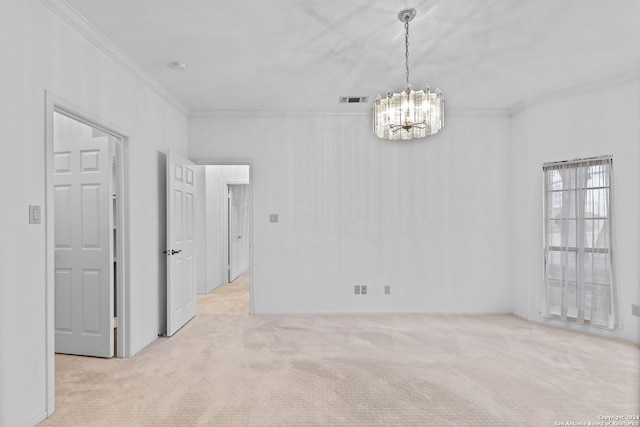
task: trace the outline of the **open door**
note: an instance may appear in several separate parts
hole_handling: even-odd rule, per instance
[[[171,336],[196,315],[196,295],[195,254],[196,246],[194,240],[195,208],[195,164],[189,160],[170,150],[167,154],[167,246],[166,250],[167,260],[167,336]]]
[[[228,279],[229,283],[233,282],[237,277],[249,267],[249,229],[248,225],[249,219],[249,184],[227,184],[228,200],[228,235],[229,275]]]
[[[111,240],[113,229],[111,174],[112,170],[112,157],[109,152],[108,137],[97,137],[85,136],[72,139],[62,138],[55,141],[53,157],[54,205],[55,212],[54,225],[54,247],[55,265],[54,269],[55,321],[55,352],[62,353],[110,358],[114,355],[113,313],[114,309],[113,274],[113,251]]]

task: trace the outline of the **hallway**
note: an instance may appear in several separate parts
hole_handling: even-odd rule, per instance
[[[240,275],[231,283],[222,285],[207,294],[202,294],[197,296],[197,315],[206,314],[249,314],[249,308],[250,273],[248,269]]]

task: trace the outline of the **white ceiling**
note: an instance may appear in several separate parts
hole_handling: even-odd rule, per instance
[[[398,91],[404,88],[404,27],[395,15],[405,7],[414,7],[419,12],[410,25],[410,79],[415,89],[427,84],[441,89],[446,97],[448,110],[507,109],[518,103],[563,89],[605,80],[640,70],[640,0],[413,0],[240,0],[236,1],[190,0],[65,0],[191,111],[216,110],[343,112],[360,112],[369,110],[376,96],[390,89]],[[370,97],[368,105],[337,104],[341,95]],[[170,69],[166,64],[180,60],[189,67],[183,73]]]

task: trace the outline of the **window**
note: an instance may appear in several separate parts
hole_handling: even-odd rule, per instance
[[[544,164],[545,218],[545,296],[543,304],[543,315],[577,323],[594,325],[614,328],[614,291],[611,244],[611,215],[613,211],[611,201],[612,157],[605,157],[548,164]]]

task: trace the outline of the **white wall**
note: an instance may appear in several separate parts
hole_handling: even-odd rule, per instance
[[[631,316],[631,304],[640,304],[640,230],[639,226],[640,198],[640,119],[640,82],[637,80],[602,88],[592,87],[589,93],[567,95],[529,106],[512,118],[510,155],[512,160],[511,171],[512,222],[511,245],[513,249],[513,263],[514,313],[529,320],[543,322],[540,312],[543,295],[542,170],[542,163],[609,154],[613,155],[615,214],[613,218],[615,229],[614,253],[617,270],[618,299],[622,322],[621,329],[611,332],[595,328],[574,328],[640,342],[640,318]],[[561,322],[547,322],[557,325]]]
[[[226,237],[224,225],[226,202],[225,194],[226,190],[226,183],[249,183],[249,165],[208,165],[201,167],[205,169],[206,217],[205,223],[206,249],[204,265],[197,267],[204,270],[205,282],[198,284],[198,293],[206,293],[227,282],[226,270],[223,265],[225,258]]]
[[[339,116],[245,116],[221,112],[217,117],[191,118],[189,122],[189,158],[233,158],[252,159],[252,188],[254,207],[254,269],[252,273],[255,313],[330,312],[511,312],[510,284],[507,269],[511,251],[507,228],[510,211],[508,168],[508,117],[449,117],[446,129],[429,139],[406,142],[390,142],[377,139],[371,132],[371,118],[367,115]],[[369,285],[369,295],[354,296],[354,285]],[[280,214],[280,223],[269,223],[269,213]],[[391,295],[384,295],[384,285],[391,285]]]
[[[131,262],[132,319],[132,352],[137,352],[156,338],[159,328],[160,246],[159,237],[158,153],[170,148],[185,154],[187,139],[187,124],[185,116],[110,58],[37,0],[3,0],[0,4],[0,50],[11,65],[3,68],[0,84],[0,132],[2,143],[0,193],[6,202],[0,211],[0,344],[0,426],[33,425],[46,416],[48,386],[52,391],[53,385],[46,377],[47,362],[45,320],[47,315],[45,280],[45,225],[28,225],[28,204],[45,205],[45,89],[130,132],[131,140],[132,258]]]

